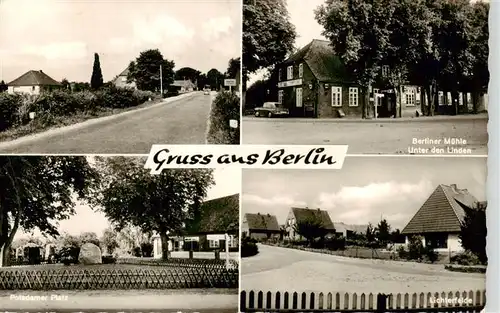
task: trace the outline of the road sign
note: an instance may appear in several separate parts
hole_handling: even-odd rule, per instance
[[[232,87],[236,86],[236,79],[224,79],[224,85],[227,86],[231,86],[229,87],[234,86]]]
[[[229,122],[231,128],[238,128],[238,120],[231,119]]]

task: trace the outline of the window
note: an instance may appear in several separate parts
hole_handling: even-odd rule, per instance
[[[350,87],[349,90],[349,106],[356,107],[358,106],[359,102],[358,88],[356,87]]]
[[[440,106],[444,105],[445,101],[444,97],[444,93],[443,91],[439,91],[438,94],[438,105]]]
[[[408,88],[406,88],[405,96],[406,100],[406,106],[415,106],[416,96],[416,89],[412,87]]]
[[[209,240],[209,247],[212,248],[219,248],[219,240]]]
[[[382,99],[383,101],[382,97],[377,97],[377,93],[378,94],[380,90],[378,89],[373,89],[373,94],[374,100],[377,106],[382,106]]]
[[[288,66],[287,69],[287,80],[292,80],[293,78],[293,64],[292,66]]]
[[[122,82],[126,83],[127,81],[127,77],[122,77],[121,80]]]
[[[296,88],[296,107],[302,107],[302,88]]]
[[[452,101],[451,92],[447,92],[446,100],[446,104],[449,106],[453,105],[452,104]]]
[[[383,65],[381,71],[382,77],[387,77],[389,74],[389,66],[387,65]]]
[[[279,90],[278,93],[278,103],[282,104],[283,102],[283,95],[284,91],[283,90]]]
[[[332,106],[335,107],[341,107],[342,105],[342,88],[340,87],[331,86],[332,94]]]
[[[425,236],[425,245],[428,247],[436,249],[447,249],[448,234],[429,234]]]
[[[303,64],[301,64],[303,63],[299,64],[299,71],[298,75],[300,79],[301,78],[303,77]]]
[[[282,71],[280,68],[278,71],[278,81],[281,81]]]
[[[458,102],[459,106],[463,106],[464,105],[463,96],[462,92],[459,92],[459,97]]]

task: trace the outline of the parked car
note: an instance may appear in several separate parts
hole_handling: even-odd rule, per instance
[[[210,90],[208,89],[204,89],[204,95],[210,95]]]
[[[266,116],[270,118],[274,116],[286,116],[289,114],[289,110],[283,107],[280,103],[276,102],[265,102],[262,107],[258,107],[254,109],[256,118],[257,117],[264,116]]]

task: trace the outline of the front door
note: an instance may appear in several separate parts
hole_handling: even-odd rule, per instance
[[[225,251],[226,245],[226,240],[222,239],[220,240],[219,241],[219,250],[221,251]]]
[[[297,108],[301,108],[303,105],[302,92],[302,88],[296,88],[296,106]]]

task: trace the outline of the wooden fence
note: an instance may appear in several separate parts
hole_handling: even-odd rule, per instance
[[[240,312],[247,312],[369,312],[385,313],[390,312],[479,312],[484,308],[486,301],[486,295],[484,290],[464,292],[435,293],[393,294],[351,294],[329,293],[267,292],[253,291],[240,291]]]
[[[81,289],[168,289],[191,288],[238,288],[238,270],[200,268],[179,268],[161,267],[144,269],[110,268],[101,268],[92,266],[87,269],[80,267],[76,268],[60,267],[46,270],[42,269],[32,269],[20,270],[16,269],[0,270],[0,290],[55,290],[62,289],[66,290]]]

